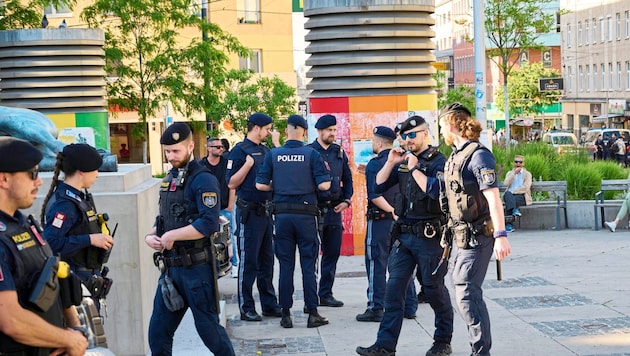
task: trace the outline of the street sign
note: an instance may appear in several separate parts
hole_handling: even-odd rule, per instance
[[[563,90],[563,78],[543,78],[539,79],[539,91],[548,91]]]

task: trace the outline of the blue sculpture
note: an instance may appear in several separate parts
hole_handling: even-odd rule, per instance
[[[58,140],[58,130],[52,121],[40,112],[28,109],[0,106],[0,135],[5,136],[11,136],[29,141],[37,147],[42,153],[44,157],[38,166],[41,171],[53,171],[56,160],[57,153],[62,151],[66,144]],[[101,149],[97,149],[103,158],[103,164],[98,170],[104,172],[112,172],[117,171],[117,157],[109,152]]]

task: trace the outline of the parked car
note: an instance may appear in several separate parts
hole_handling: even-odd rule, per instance
[[[593,158],[596,151],[595,143],[598,137],[601,133],[604,145],[608,145],[613,133],[618,137],[622,136],[627,146],[630,142],[630,130],[624,129],[606,128],[608,129],[592,129],[586,132],[582,146],[588,149],[591,156]]]
[[[576,151],[578,147],[578,142],[577,138],[573,133],[563,132],[549,132],[544,134],[541,141],[545,143],[553,146],[560,155],[568,150]]]

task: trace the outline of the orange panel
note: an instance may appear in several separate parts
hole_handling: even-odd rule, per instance
[[[349,97],[349,113],[355,113],[359,112],[364,113],[373,113],[392,112],[407,111],[407,96],[373,96],[369,97]]]

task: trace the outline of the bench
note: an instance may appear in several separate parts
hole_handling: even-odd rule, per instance
[[[524,210],[542,208],[555,208],[556,214],[556,230],[562,230],[561,217],[561,210],[563,210],[565,228],[568,228],[567,199],[567,181],[533,181],[530,189],[532,193],[537,192],[543,192],[554,193],[556,199],[554,200],[535,201],[530,205],[524,205],[519,207],[519,210],[524,211]],[[500,192],[504,193],[507,188],[503,183],[500,183],[499,188]],[[520,229],[520,217],[516,217],[519,227]]]
[[[623,202],[624,201],[605,201],[605,191],[624,191],[628,190],[630,182],[630,175],[628,179],[602,180],[601,185],[601,189],[595,194],[594,205],[594,230],[599,230],[604,227],[605,219],[605,208],[620,208]]]

